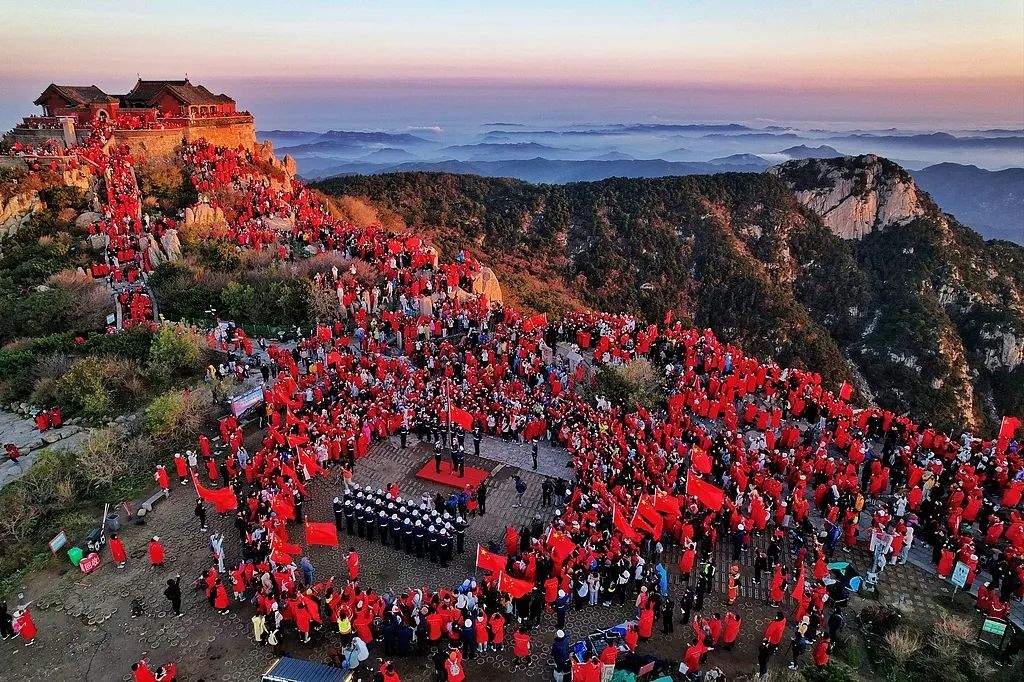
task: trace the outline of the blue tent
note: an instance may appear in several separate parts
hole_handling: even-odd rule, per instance
[[[333,667],[309,661],[285,657],[277,660],[263,675],[262,682],[345,682],[350,678],[350,674],[338,668]]]

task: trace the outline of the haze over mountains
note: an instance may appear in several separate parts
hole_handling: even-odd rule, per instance
[[[512,178],[541,183],[592,181],[613,177],[647,178],[732,172],[760,172],[789,160],[874,154],[891,159],[910,171],[922,189],[933,194],[938,205],[987,237],[1024,242],[1024,129],[973,129],[926,132],[893,128],[847,130],[770,125],[757,127],[740,123],[623,123],[553,127],[533,126],[520,122],[499,122],[482,125],[474,132],[450,133],[440,128],[424,128],[413,131],[330,131],[262,130],[260,137],[272,140],[278,153],[293,155],[303,178],[320,179],[338,175],[430,171]]]

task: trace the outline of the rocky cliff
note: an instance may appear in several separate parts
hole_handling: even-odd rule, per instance
[[[798,201],[818,216],[833,233],[844,239],[860,239],[872,231],[892,225],[901,225],[927,213],[930,203],[922,195],[910,175],[896,164],[874,155],[826,159],[807,159],[791,161],[769,170],[792,189]]]

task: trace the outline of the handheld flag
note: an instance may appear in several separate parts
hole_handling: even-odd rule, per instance
[[[716,511],[721,510],[725,499],[725,494],[722,489],[695,476],[690,472],[688,472],[686,484],[686,493],[697,498],[703,504],[707,507]]]
[[[504,571],[508,559],[503,555],[488,551],[478,544],[476,559],[476,566],[483,570],[493,572],[500,572]]]
[[[338,546],[339,543],[336,526],[332,523],[328,522],[306,522],[304,525],[306,545]]]

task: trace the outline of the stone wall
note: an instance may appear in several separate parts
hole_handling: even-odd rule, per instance
[[[214,119],[204,120],[183,128],[173,128],[161,130],[130,130],[116,131],[115,142],[125,144],[132,150],[132,154],[140,157],[171,156],[183,140],[192,141],[203,139],[215,145],[229,147],[241,146],[252,151],[256,145],[255,129],[251,117],[233,117],[228,119]]]

